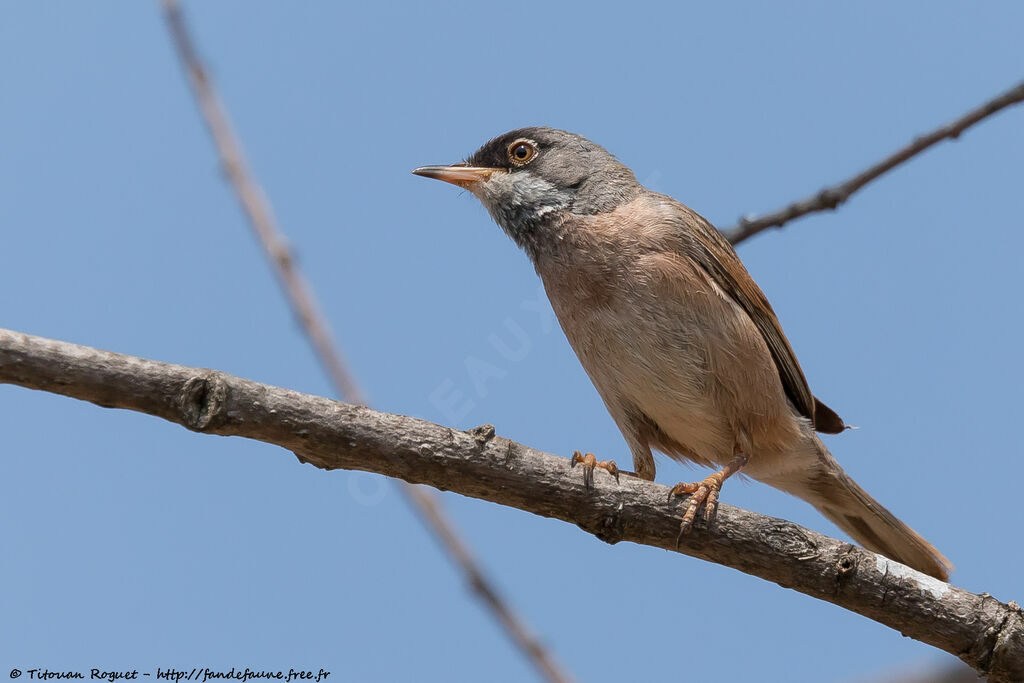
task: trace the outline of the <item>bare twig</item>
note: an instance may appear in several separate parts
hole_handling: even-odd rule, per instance
[[[836,209],[854,193],[865,185],[944,139],[955,139],[968,128],[1005,108],[1024,101],[1024,81],[1015,87],[974,109],[954,121],[918,138],[881,161],[843,182],[823,189],[813,195],[793,203],[778,211],[761,216],[741,219],[737,225],[723,233],[731,243],[736,244],[768,228],[779,227],[792,220],[810,213]]]
[[[430,528],[464,572],[471,586],[492,611],[507,633],[545,676],[551,681],[564,681],[568,679],[546,648],[526,629],[523,623],[498,593],[490,580],[480,572],[479,565],[468,548],[453,531],[454,527],[445,519],[443,510],[437,503],[437,497],[406,483],[411,496],[418,497],[419,512]]]
[[[294,312],[309,338],[320,361],[342,397],[353,403],[366,404],[366,399],[350,373],[331,335],[310,288],[298,269],[288,244],[278,227],[267,198],[247,168],[240,145],[218,96],[195,49],[176,0],[162,0],[169,29],[179,56],[186,71],[201,112],[215,145],[225,172],[249,222],[266,253]]]
[[[978,683],[979,679],[977,672],[959,662],[948,662],[942,667],[931,667],[917,671],[896,672],[876,678],[870,680],[874,683]],[[863,683],[870,683],[866,679]]]
[[[263,246],[280,284],[324,368],[342,397],[353,403],[367,405],[368,401],[350,372],[308,285],[298,268],[286,240],[273,215],[269,202],[246,165],[239,140],[234,133],[226,112],[198,55],[176,0],[162,0],[166,18],[174,43],[229,180],[256,235]],[[509,637],[546,680],[563,683],[570,679],[500,595],[450,523],[441,512],[433,494],[398,481],[401,490],[458,567],[476,593],[490,609]]]
[[[849,609],[959,657],[994,683],[1024,680],[1024,612],[1014,603],[1005,604],[987,594],[974,594],[937,580],[871,552],[784,521],[721,504],[714,524],[709,530],[702,521],[695,532],[678,540],[680,514],[677,506],[666,505],[668,487],[629,476],[600,476],[590,489],[568,466],[568,460],[498,437],[488,424],[465,433],[414,418],[385,413],[266,385],[210,370],[171,365],[0,329],[0,382],[58,393],[107,407],[128,409],[150,414],[203,433],[241,436],[278,445],[295,453],[301,461],[326,469],[341,468],[375,472],[570,522],[609,543],[628,541],[674,551],[722,564]]]

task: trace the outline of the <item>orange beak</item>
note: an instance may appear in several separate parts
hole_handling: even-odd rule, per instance
[[[500,168],[476,167],[463,164],[454,164],[446,166],[426,166],[418,168],[412,171],[415,175],[441,180],[467,189],[476,183],[487,180],[493,173],[505,171]]]

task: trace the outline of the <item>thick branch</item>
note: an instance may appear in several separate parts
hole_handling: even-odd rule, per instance
[[[974,109],[954,121],[918,138],[886,158],[843,182],[823,189],[813,195],[795,202],[775,212],[758,217],[741,219],[737,225],[722,232],[730,242],[736,244],[770,227],[779,227],[792,220],[810,213],[836,209],[854,193],[865,185],[944,139],[955,139],[966,129],[1005,108],[1024,101],[1024,81],[1015,87]]]
[[[279,445],[294,452],[301,461],[323,468],[370,471],[567,521],[607,542],[629,541],[675,551],[731,567],[849,609],[953,654],[994,681],[1024,681],[1024,614],[1019,607],[943,583],[868,551],[784,521],[722,504],[712,529],[700,526],[676,547],[680,516],[679,503],[666,504],[667,487],[623,475],[620,483],[599,471],[595,489],[586,488],[578,471],[570,471],[567,460],[497,436],[489,425],[463,432],[410,417],[390,414],[258,383],[214,371],[167,364],[12,332],[0,329],[0,382],[58,393],[104,406],[148,413],[204,433],[241,436]]]

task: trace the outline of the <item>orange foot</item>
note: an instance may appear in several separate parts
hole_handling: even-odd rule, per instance
[[[679,483],[670,489],[668,496],[668,502],[675,496],[689,494],[687,508],[682,519],[679,533],[677,537],[677,548],[683,535],[688,534],[692,529],[697,512],[703,503],[705,521],[710,523],[716,513],[719,495],[724,481],[742,468],[747,462],[747,457],[738,453],[722,470],[710,475],[700,482],[696,483]]]
[[[573,455],[570,462],[570,468],[574,468],[577,463],[582,463],[584,467],[584,483],[587,488],[592,488],[594,484],[594,472],[595,468],[601,468],[607,471],[619,481],[619,469],[614,461],[608,460],[598,461],[592,452],[584,454],[577,450]]]

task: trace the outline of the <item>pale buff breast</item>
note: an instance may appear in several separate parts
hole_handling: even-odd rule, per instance
[[[554,309],[574,350],[620,427],[626,423],[625,414],[634,409],[642,411],[668,438],[669,444],[649,444],[674,456],[704,464],[729,462],[737,446],[751,457],[751,474],[762,468],[775,469],[772,462],[804,437],[798,418],[788,403],[767,346],[747,314],[727,297],[696,264],[670,251],[648,248],[666,236],[648,233],[639,241],[635,229],[624,240],[620,227],[584,234],[585,239],[604,241],[599,251],[569,242],[555,260],[537,264]]]

